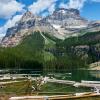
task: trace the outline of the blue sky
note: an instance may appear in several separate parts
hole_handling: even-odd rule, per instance
[[[23,13],[25,13],[27,9],[33,13],[33,14],[42,15],[40,16],[45,16],[49,14],[52,14],[55,9],[58,8],[62,8],[60,7],[67,8],[74,8],[80,10],[81,16],[82,16],[88,19],[89,20],[100,20],[100,0],[0,0],[0,36],[6,34],[7,29],[15,25],[16,21],[20,20],[21,16],[22,18]]]

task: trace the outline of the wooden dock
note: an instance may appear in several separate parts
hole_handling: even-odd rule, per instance
[[[74,95],[60,95],[46,96],[27,96],[13,97],[9,98],[9,100],[63,100],[72,99],[70,100],[82,98],[94,97],[98,97],[99,96],[100,98],[100,94],[90,93],[86,93],[83,95],[76,96]]]
[[[90,81],[78,82],[66,80],[61,80],[53,79],[49,79],[46,81],[53,83],[58,83],[70,85],[77,87],[88,87],[92,88],[96,87],[100,87],[100,83],[94,81]]]
[[[96,87],[100,87],[100,84],[95,84],[91,83],[93,84],[87,83],[75,83],[74,86],[77,87],[88,87],[92,88]]]
[[[75,81],[63,80],[52,79],[48,79],[47,81],[53,83],[59,83],[63,84],[74,85],[76,82]]]

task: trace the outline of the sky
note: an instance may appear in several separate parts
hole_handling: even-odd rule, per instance
[[[0,0],[0,37],[4,36],[6,33],[7,29],[15,25],[16,22],[19,21],[22,16],[27,10],[32,12],[34,14],[45,17],[46,16],[52,14],[55,9],[60,8],[66,8],[66,9],[70,8],[74,8],[80,10],[80,12],[81,16],[89,20],[100,20],[100,0]]]

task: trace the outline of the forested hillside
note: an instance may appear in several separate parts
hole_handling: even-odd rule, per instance
[[[71,70],[82,68],[87,68],[90,63],[100,60],[100,32],[88,33],[82,36],[76,37],[71,37],[64,40],[60,40],[49,35],[44,33],[42,33],[36,32],[24,38],[19,45],[15,47],[3,48],[1,46],[0,51],[0,68],[2,69],[6,68],[6,69],[10,68],[17,69],[27,69],[40,70],[46,72],[57,72]]]

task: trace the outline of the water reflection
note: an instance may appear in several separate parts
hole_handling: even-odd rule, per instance
[[[30,69],[8,69],[6,70],[0,70],[0,75],[7,74],[8,74],[8,73],[13,75],[14,74],[22,74],[29,75],[34,77],[34,75],[35,75],[39,76],[37,75],[49,76],[54,77],[60,79],[68,80],[79,81],[80,83],[81,80],[94,81],[100,81],[100,71],[86,70],[76,70],[68,71],[65,73],[61,72],[63,73],[49,73],[49,72],[46,74],[45,75],[42,71]]]
[[[94,71],[90,71],[90,75],[93,77],[98,78],[96,79],[100,79],[100,71],[98,70],[99,71],[95,70]]]
[[[63,73],[53,73],[54,77],[56,77],[58,79],[70,80],[75,81],[81,82],[81,80],[92,81],[100,81],[100,71],[86,70],[71,70],[73,71],[68,71],[65,73],[61,72]],[[52,74],[51,73],[51,75],[52,75]]]

